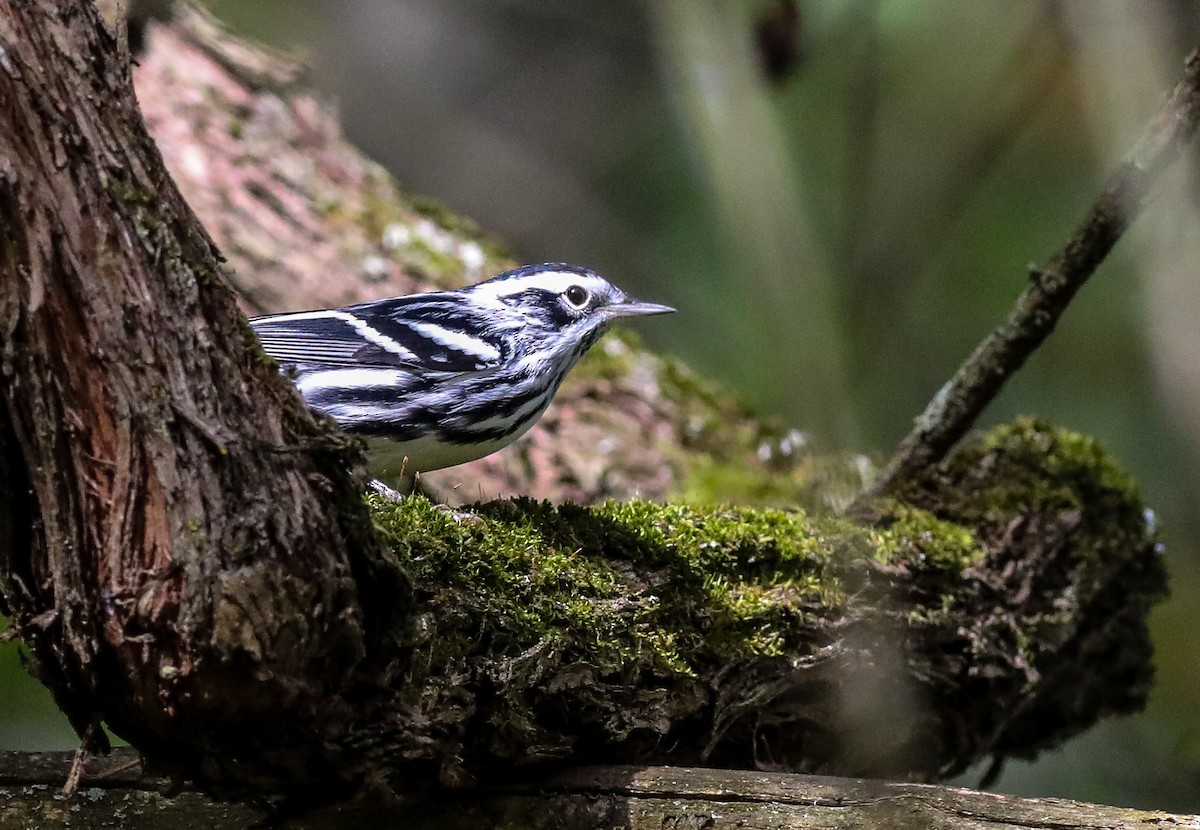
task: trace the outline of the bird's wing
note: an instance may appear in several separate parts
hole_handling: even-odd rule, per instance
[[[371,302],[339,309],[257,317],[249,320],[267,353],[282,365],[363,367],[376,366],[452,372],[477,371],[499,366],[508,356],[504,340],[485,312],[450,294],[425,294]]]

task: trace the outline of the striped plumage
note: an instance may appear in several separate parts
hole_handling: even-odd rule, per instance
[[[671,312],[670,307],[636,302],[594,272],[572,265],[553,263],[522,267],[459,291],[435,292],[374,301],[338,309],[257,317],[250,321],[265,350],[292,378],[307,403],[368,440],[370,474],[392,481],[483,457],[511,443],[538,420],[569,370],[617,317]]]

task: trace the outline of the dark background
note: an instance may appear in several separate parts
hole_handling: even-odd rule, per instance
[[[214,11],[244,34],[308,52],[317,85],[338,103],[349,138],[390,169],[406,190],[435,198],[507,241],[521,261],[567,260],[595,267],[638,296],[675,305],[682,312],[639,328],[653,347],[676,354],[741,394],[760,414],[803,429],[816,446],[884,455],[971,348],[1006,312],[1032,262],[1043,261],[1064,242],[1200,41],[1200,4],[1162,0],[812,0],[774,18],[769,38],[756,33],[779,3],[755,0],[607,0],[211,0]],[[1077,300],[1056,333],[986,414],[988,423],[1031,412],[1098,437],[1137,477],[1157,514],[1171,570],[1172,597],[1153,614],[1159,678],[1146,714],[1103,724],[1034,763],[1010,763],[996,789],[1200,813],[1200,565],[1200,524],[1194,487],[1200,468],[1200,194],[1196,146]],[[0,749],[73,748],[73,736],[40,687],[19,669],[16,646],[0,648]]]

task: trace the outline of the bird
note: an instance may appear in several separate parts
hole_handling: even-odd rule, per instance
[[[346,431],[366,438],[368,476],[410,490],[418,475],[482,458],[512,443],[538,421],[573,366],[618,319],[674,312],[670,306],[637,301],[591,269],[565,263],[545,263],[520,267],[463,289],[412,294],[337,308],[253,317],[249,320],[266,354],[276,361],[310,408],[329,416]]]

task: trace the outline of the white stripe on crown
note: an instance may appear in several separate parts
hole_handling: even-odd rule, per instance
[[[570,271],[544,271],[517,277],[493,280],[479,284],[469,289],[473,295],[497,298],[509,297],[529,290],[544,290],[556,293],[563,292],[572,285],[580,285],[592,292],[601,293],[612,290],[610,284],[598,275],[581,273]]]

